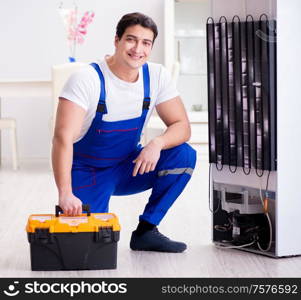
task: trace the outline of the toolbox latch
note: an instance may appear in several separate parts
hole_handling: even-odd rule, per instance
[[[51,234],[49,233],[49,229],[47,228],[36,228],[35,232],[34,237],[35,240],[43,243],[51,243],[53,242],[53,238]]]
[[[100,227],[98,232],[96,232],[96,242],[111,243],[112,241],[112,227]]]

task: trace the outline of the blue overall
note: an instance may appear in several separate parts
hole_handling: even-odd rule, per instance
[[[85,136],[73,145],[72,188],[74,195],[80,199],[84,204],[89,204],[92,212],[107,212],[111,195],[127,195],[141,192],[152,188],[152,193],[140,219],[145,220],[157,226],[173,203],[181,193],[191,177],[196,161],[196,151],[185,143],[170,149],[162,150],[160,157],[154,171],[133,177],[132,173],[135,165],[132,161],[136,158],[143,149],[139,142],[141,134],[150,103],[150,82],[148,64],[143,65],[143,76],[144,96],[141,102],[142,111],[141,116],[131,119],[112,122],[102,120],[102,116],[107,113],[106,100],[105,79],[97,63],[90,64],[97,72],[100,79],[101,91],[96,114]]]

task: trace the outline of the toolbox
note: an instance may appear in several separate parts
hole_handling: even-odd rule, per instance
[[[83,211],[88,212],[77,216],[67,216],[63,214],[61,208],[57,205],[55,214],[35,214],[29,216],[26,228],[28,239],[30,246],[31,267],[33,271],[52,270],[87,270],[116,269],[117,265],[117,242],[119,241],[120,227],[117,216],[112,213],[90,213],[90,209],[88,205],[83,205]]]

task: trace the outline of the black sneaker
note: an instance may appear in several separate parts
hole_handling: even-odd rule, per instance
[[[151,230],[147,231],[141,235],[137,235],[136,231],[133,231],[131,236],[130,247],[132,250],[153,251],[176,253],[183,252],[187,247],[185,243],[174,241],[165,236],[158,231],[157,227],[155,227]]]

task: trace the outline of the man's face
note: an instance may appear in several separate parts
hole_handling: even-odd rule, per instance
[[[139,25],[134,25],[127,28],[119,41],[117,35],[115,38],[115,44],[116,50],[115,54],[119,61],[123,63],[128,67],[132,69],[137,69],[141,67],[147,60],[151,52],[153,44],[154,33],[149,29],[143,27]]]

